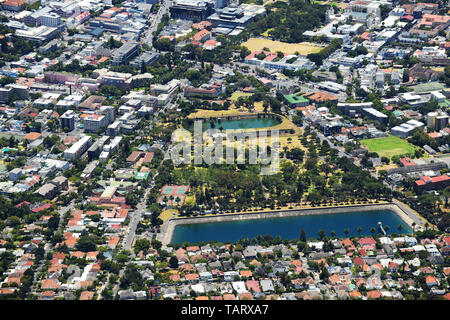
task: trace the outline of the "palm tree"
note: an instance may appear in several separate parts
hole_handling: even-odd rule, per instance
[[[386,232],[387,233],[389,229],[389,226],[387,225],[383,227],[385,228],[384,229]]]
[[[413,230],[414,233],[415,229],[416,224],[414,221],[412,224]]]
[[[345,229],[344,232],[347,237],[350,232],[349,229]]]
[[[358,235],[360,235],[362,231],[362,228],[360,227],[357,228]]]
[[[397,228],[399,230],[400,234],[403,228],[401,224],[399,224]]]
[[[376,229],[372,227],[370,230],[370,231],[372,234],[373,236],[375,234],[376,230]]]
[[[425,224],[425,229],[428,230],[429,224],[427,221]]]
[[[321,230],[318,231],[319,239],[322,240],[323,239],[325,235],[325,231],[321,229]]]
[[[335,231],[331,231],[330,233],[332,237],[335,237],[336,236],[336,232]]]
[[[447,209],[448,205],[448,201],[450,197],[450,187],[446,187],[443,192],[443,195],[445,199],[445,206]]]

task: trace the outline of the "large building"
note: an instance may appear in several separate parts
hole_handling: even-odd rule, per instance
[[[216,83],[209,84],[205,84],[198,88],[187,86],[184,89],[184,96],[187,97],[215,97],[219,96],[222,92],[222,84],[220,83],[214,82]]]
[[[213,1],[201,0],[175,0],[173,5],[170,8],[170,14],[172,18],[184,19],[193,20],[197,20],[199,21],[204,20],[214,12],[214,8],[215,4]]]
[[[424,191],[433,190],[438,189],[445,188],[450,185],[450,177],[447,175],[442,175],[434,177],[425,176],[421,177],[421,179],[415,181],[414,186],[414,188],[418,194]]]
[[[90,136],[84,136],[75,143],[68,149],[64,151],[64,159],[69,160],[74,160],[80,158],[81,156],[89,147],[91,145],[92,139]]]
[[[133,58],[139,54],[140,50],[140,45],[138,42],[134,41],[128,41],[119,48],[114,51],[112,55],[112,64],[117,65],[121,64],[125,64],[131,60]]]
[[[56,36],[59,31],[59,29],[55,27],[51,27],[43,26],[43,25],[36,28],[31,28],[24,30],[17,30],[15,34],[17,36],[28,40],[35,41],[39,43],[42,43],[51,40]]]
[[[378,121],[383,124],[387,124],[388,120],[388,116],[373,108],[362,108],[361,111],[361,115],[363,118],[366,117],[372,120]]]
[[[422,122],[412,119],[403,124],[393,127],[391,130],[391,134],[393,135],[404,139],[412,135],[412,134],[416,128],[420,127],[424,127],[424,125]]]
[[[61,19],[59,15],[55,13],[52,12],[52,13],[45,14],[39,17],[39,24],[43,26],[52,27],[58,27],[61,23]]]
[[[431,112],[427,114],[427,127],[430,129],[438,132],[443,129],[447,127],[449,122],[449,117],[445,112],[439,111],[441,112]]]
[[[360,116],[363,118],[366,117],[372,120],[380,121],[379,122],[387,125],[388,116],[373,108],[373,102],[364,102],[362,103],[338,103],[337,106],[338,110],[339,110],[346,115],[353,117]]]
[[[159,53],[155,52],[145,52],[135,59],[129,64],[137,68],[140,68],[143,62],[144,64],[145,65],[149,65],[155,62],[159,59],[160,55]]]
[[[95,113],[88,113],[83,115],[84,125],[84,132],[95,132],[107,126],[114,121],[114,108],[110,106],[103,106]]]
[[[29,98],[29,92],[28,87],[18,84],[9,84],[4,87],[5,88],[0,88],[0,103],[7,103],[15,96],[22,100],[28,100]]]
[[[307,57],[292,55],[286,55],[278,60],[278,57],[276,53],[272,53],[268,51],[260,50],[258,51],[254,51],[244,58],[244,62],[250,64],[259,66],[263,68],[279,70],[289,70],[296,71],[304,69],[309,70],[314,69],[315,63],[306,58]]]
[[[359,0],[355,0],[350,3],[345,10],[345,12],[347,15],[352,17],[354,21],[365,23],[368,23],[370,19],[374,19],[379,21],[381,19],[380,2]]]
[[[6,0],[6,1],[2,3],[2,9],[9,11],[12,11],[17,12],[23,10],[23,7],[24,9],[26,3],[22,0]]]
[[[63,130],[67,127],[69,132],[73,130],[74,130],[75,124],[75,112],[72,110],[67,110],[60,118],[60,125]]]
[[[40,9],[35,11],[26,17],[25,16],[24,22],[28,25],[38,26],[41,25],[41,17],[50,14],[53,10],[52,8],[48,7],[44,7]]]
[[[216,12],[210,16],[209,16],[207,20],[210,21],[213,27],[227,28],[232,29],[236,27],[244,27],[248,25],[254,21],[257,16],[266,14],[266,10],[263,6],[244,4],[237,7],[231,6],[220,9],[216,9]]]
[[[437,35],[441,30],[445,30],[450,24],[450,16],[446,15],[423,14],[421,19],[414,27],[409,30],[410,34],[429,37],[433,37]]]

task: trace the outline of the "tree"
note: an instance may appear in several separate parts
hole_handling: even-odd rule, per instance
[[[147,68],[143,60],[141,63],[141,74],[145,74],[147,72]]]
[[[178,260],[176,257],[177,256],[172,256],[169,261],[169,264],[170,268],[176,269],[177,268],[178,268],[179,261]]]
[[[159,251],[160,248],[162,247],[162,243],[159,241],[155,239],[151,242],[153,248]]]
[[[397,228],[401,234],[403,227],[400,223]]]
[[[8,226],[15,227],[19,225],[20,225],[21,221],[21,219],[19,217],[15,216],[11,216],[7,219],[6,223]]]
[[[344,231],[344,232],[347,237],[350,232],[349,229],[346,228]]]
[[[172,52],[175,50],[175,46],[172,41],[168,38],[160,38],[155,42],[154,47],[159,51],[168,51]]]
[[[147,239],[139,239],[137,240],[136,240],[134,248],[135,248],[135,252],[141,252],[139,251],[147,252],[150,247],[150,241]]]
[[[320,279],[324,281],[327,281],[330,275],[327,269],[323,264],[322,267],[320,275]]]
[[[319,239],[322,240],[325,236],[325,231],[321,229],[321,230],[318,231]]]
[[[84,252],[95,251],[96,249],[96,244],[94,240],[91,236],[85,235],[81,235],[77,243],[77,249]]]
[[[360,227],[357,228],[358,235],[360,235],[362,231],[362,228]]]
[[[447,209],[448,205],[448,201],[450,197],[450,187],[446,187],[443,192],[443,195],[445,199],[445,206]]]
[[[370,231],[372,234],[373,236],[375,234],[376,230],[376,229],[372,227],[370,230]]]
[[[300,236],[300,241],[305,242],[307,242],[306,233],[304,229],[301,229]]]

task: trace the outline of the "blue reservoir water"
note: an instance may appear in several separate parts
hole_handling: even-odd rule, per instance
[[[401,233],[406,234],[411,234],[412,230],[403,220],[392,211],[388,210],[381,210],[379,211],[368,211],[348,213],[324,214],[272,218],[241,221],[218,222],[183,225],[176,226],[173,234],[171,243],[175,244],[187,241],[191,243],[196,243],[204,241],[234,242],[243,238],[253,238],[259,235],[270,235],[274,237],[279,236],[284,239],[290,239],[299,238],[301,229],[305,230],[307,238],[318,238],[318,230],[324,230],[327,236],[330,236],[330,232],[334,231],[337,237],[346,237],[344,230],[348,228],[349,232],[348,236],[358,236],[357,228],[362,227],[361,235],[372,235],[370,229],[375,227],[375,234],[379,233],[377,224],[380,220],[384,226],[389,226],[387,234],[400,233],[397,226],[402,225]]]
[[[214,121],[214,128],[217,129],[227,130],[232,129],[250,129],[270,127],[275,126],[281,123],[279,120],[270,118],[255,118],[251,119],[228,120],[220,121]],[[205,121],[204,125],[205,129],[211,129],[211,123]]]

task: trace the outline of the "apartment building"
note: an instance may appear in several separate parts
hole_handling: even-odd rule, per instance
[[[89,136],[84,136],[75,143],[68,149],[64,151],[64,159],[69,160],[74,160],[80,158],[84,152],[88,149],[92,142],[92,138]]]
[[[124,44],[119,48],[114,51],[112,55],[112,64],[117,65],[121,64],[126,63],[139,54],[140,50],[140,45],[138,42],[134,41],[128,41],[128,42]]]

